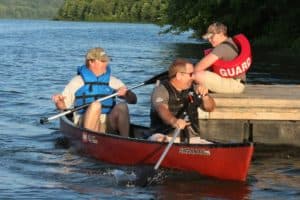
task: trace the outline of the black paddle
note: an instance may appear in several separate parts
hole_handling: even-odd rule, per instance
[[[51,117],[44,117],[40,119],[40,123],[42,124],[46,123],[50,121],[66,115],[74,112],[89,106],[92,103],[88,103],[78,107],[65,111]],[[155,83],[157,80],[161,80],[166,79],[168,75],[168,71],[165,71],[153,77],[148,80],[144,81],[144,82],[130,88],[127,90],[132,90],[136,88],[141,87],[141,86]],[[95,100],[100,102],[110,98],[114,97],[118,95],[118,93],[115,93],[108,96],[101,98]]]

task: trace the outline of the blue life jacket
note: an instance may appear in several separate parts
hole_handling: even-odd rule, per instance
[[[111,74],[111,70],[109,66],[107,66],[107,72],[99,76],[95,76],[93,72],[88,69],[85,65],[78,67],[77,72],[82,78],[84,82],[84,85],[76,91],[75,96],[75,107],[78,107],[85,104],[90,103],[100,98],[113,94],[115,90],[109,86],[109,83]],[[110,112],[116,103],[114,98],[110,98],[103,101],[101,101],[102,107],[102,114],[106,114]],[[77,111],[81,114],[82,114],[86,111],[86,107],[85,109],[84,109]]]

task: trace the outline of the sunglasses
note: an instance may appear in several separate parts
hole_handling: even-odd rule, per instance
[[[191,77],[194,75],[194,72],[186,73],[188,72],[181,72],[179,73],[188,74],[190,78]]]

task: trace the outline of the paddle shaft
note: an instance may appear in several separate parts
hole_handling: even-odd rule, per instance
[[[176,138],[179,134],[181,130],[181,129],[178,128],[174,130],[176,131],[174,132],[173,137],[169,143],[168,144],[161,156],[156,164],[154,168],[156,170],[158,169],[161,163],[167,154],[169,150],[173,144]]]
[[[176,138],[179,134],[181,130],[182,129],[176,128],[173,134],[173,137],[169,143],[159,159],[154,168],[156,170],[158,169],[161,163],[167,154],[169,150],[173,144]],[[185,112],[184,115],[185,115],[184,120],[187,121],[189,120],[188,114],[187,116]]]
[[[89,104],[85,104],[81,106],[74,108],[70,110],[65,111],[53,116],[48,118],[44,118],[40,119],[40,123],[42,124],[47,122],[58,118],[74,112],[78,110],[80,110],[90,105],[92,103],[87,103]],[[100,102],[110,98],[114,97],[118,95],[118,93],[114,93],[114,94],[109,95],[105,97],[97,99],[98,100],[95,100]],[[142,86],[145,85],[145,81],[144,83],[141,83],[128,89],[128,90],[132,90],[134,89]]]

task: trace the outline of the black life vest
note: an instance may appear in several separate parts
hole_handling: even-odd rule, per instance
[[[169,94],[169,98],[168,107],[171,113],[177,118],[184,118],[183,114],[187,114],[191,122],[194,129],[194,130],[198,131],[198,118],[197,107],[201,105],[203,103],[202,102],[195,93],[192,88],[179,92],[171,85],[169,81],[163,81],[161,84],[166,88]],[[170,133],[174,128],[170,125],[164,123],[157,113],[157,112],[153,110],[153,108],[152,107],[150,112],[151,124],[151,128],[153,132],[153,133],[158,132],[166,134]]]

